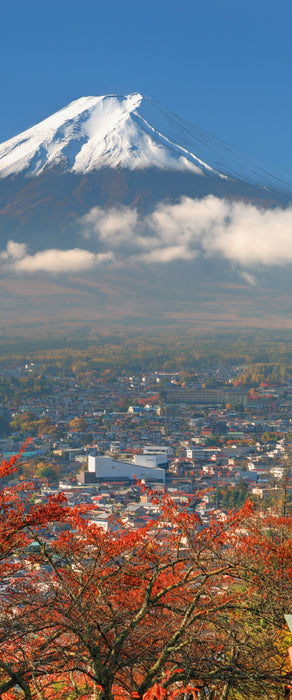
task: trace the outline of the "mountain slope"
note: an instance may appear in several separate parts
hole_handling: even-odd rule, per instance
[[[104,167],[123,167],[131,169],[141,169],[154,166],[169,169],[189,169],[201,174],[196,157],[184,148],[164,137],[141,116],[138,111],[143,99],[138,93],[124,97],[108,96],[80,98],[42,122],[0,146],[0,175],[4,177],[22,172],[33,175],[38,175],[47,167],[60,166],[61,171],[68,171],[78,173],[85,173]]]
[[[106,208],[121,206],[136,207],[141,214],[145,214],[164,201],[177,201],[184,196],[201,199],[211,194],[217,197],[244,201],[265,207],[286,206],[291,199],[291,188],[264,172],[253,161],[206,133],[188,124],[153,101],[138,94],[126,96],[82,97],[35,126],[0,145],[0,234],[3,248],[9,239],[28,243],[32,249],[43,249],[49,246],[63,247],[79,245],[79,219],[95,206]]]
[[[291,236],[292,216],[292,187],[268,174],[249,158],[172,114],[151,99],[135,94],[127,96],[84,97],[0,146],[0,328],[7,329],[18,324],[49,328],[67,325],[82,328],[82,323],[105,326],[152,327],[225,326],[268,325],[277,323],[290,328],[292,244]]]
[[[235,178],[265,187],[287,189],[287,185],[263,170],[251,159],[203,131],[190,125],[152,100],[137,93],[126,96],[116,96],[112,95],[80,98],[33,127],[0,145],[0,179],[21,174],[35,176],[50,168],[58,168],[59,172],[69,172],[77,174],[84,174],[104,168],[123,168],[131,170],[142,170],[153,167],[169,171],[184,171],[203,176],[211,174],[221,178]]]

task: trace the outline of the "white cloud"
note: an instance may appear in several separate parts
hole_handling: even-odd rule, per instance
[[[220,256],[242,266],[250,268],[261,265],[283,265],[292,261],[292,207],[285,208],[265,209],[242,202],[233,202],[210,195],[202,199],[183,198],[176,204],[161,204],[150,214],[144,217],[138,215],[137,210],[123,207],[106,210],[96,207],[80,221],[87,236],[94,236],[105,246],[118,251],[121,256],[134,257],[149,263],[160,260],[162,262],[177,258],[191,259],[200,253],[206,256]],[[247,282],[254,283],[255,279],[245,277]]]
[[[21,244],[10,240],[7,244],[6,250],[0,252],[0,260],[9,261],[14,261],[18,260],[22,258],[26,255],[27,250],[27,246],[23,243]]]
[[[138,255],[135,259],[146,263],[165,263],[173,261],[179,259],[189,260],[195,257],[196,254],[195,251],[190,251],[184,246],[167,246],[169,247],[155,248],[147,252],[142,253]]]
[[[202,242],[205,252],[212,254],[220,253],[226,258],[245,266],[252,267],[259,265],[283,265],[292,261],[292,207],[283,210],[279,208],[266,210],[250,205],[238,202],[231,204],[222,199],[221,208],[221,214],[210,226],[207,236]]]
[[[252,286],[256,285],[257,280],[256,277],[245,270],[241,270],[243,271],[240,271],[240,275],[244,281],[248,283],[251,287]]]
[[[90,210],[90,212],[81,219],[85,237],[87,238],[94,234],[98,236],[104,242],[115,247],[122,243],[129,242],[139,224],[137,210],[122,206],[118,208],[113,208],[106,210],[96,206]]]
[[[18,244],[13,241],[9,241],[5,251],[0,252],[0,260],[5,261],[5,267],[15,272],[35,273],[44,272],[55,274],[61,273],[80,272],[87,270],[99,265],[113,261],[113,254],[109,252],[96,254],[86,250],[76,248],[67,250],[53,249],[49,249],[32,254],[27,254],[27,247],[23,244]]]
[[[4,270],[27,273],[48,272],[53,274],[85,271],[107,263],[126,264],[130,261],[147,264],[165,263],[176,260],[191,260],[198,256],[223,258],[236,265],[243,279],[249,284],[256,284],[255,271],[261,266],[285,265],[292,262],[292,207],[265,209],[243,202],[233,202],[210,195],[202,199],[183,198],[176,204],[165,203],[158,205],[152,213],[142,216],[136,209],[123,206],[105,210],[96,206],[80,220],[80,232],[84,239],[90,240],[90,246],[95,252],[82,248],[67,250],[50,249],[31,253],[24,243],[8,242],[6,249],[0,252],[0,264]]]

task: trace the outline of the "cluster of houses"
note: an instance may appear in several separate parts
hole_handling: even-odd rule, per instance
[[[234,388],[233,380],[240,368],[215,367],[211,370],[202,370],[192,383],[182,382],[179,372],[155,372],[134,376],[116,376],[110,382],[99,379],[84,387],[70,377],[65,384],[57,376],[52,378],[51,391],[37,398],[27,392],[25,401],[3,406],[0,412],[12,420],[27,415],[54,429],[31,436],[25,432],[14,431],[0,437],[0,449],[4,458],[17,451],[28,436],[33,439],[22,460],[49,460],[56,465],[59,479],[45,478],[35,480],[36,498],[45,499],[50,491],[65,490],[69,503],[93,502],[92,516],[106,528],[114,513],[120,514],[132,526],[156,514],[157,508],[141,489],[143,483],[155,491],[168,491],[174,499],[197,511],[204,522],[215,507],[219,517],[224,517],[224,509],[220,504],[220,494],[223,489],[236,490],[244,484],[245,494],[261,501],[281,492],[283,481],[288,497],[291,492],[290,460],[292,437],[292,386],[285,382],[273,387],[262,386],[251,392],[247,389]],[[217,388],[206,388],[206,378],[212,379],[212,374],[216,376]],[[33,378],[34,367],[29,363],[24,371]]]

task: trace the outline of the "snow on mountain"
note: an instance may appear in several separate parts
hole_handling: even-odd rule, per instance
[[[25,171],[27,175],[36,175],[42,172],[45,167],[59,165],[65,170],[78,173],[84,173],[104,167],[124,167],[132,170],[153,167],[182,170],[188,168],[200,174],[201,169],[184,149],[171,143],[163,144],[160,134],[146,126],[137,111],[143,99],[138,93],[124,97],[108,96],[82,98],[73,102],[63,109],[18,136],[11,139],[0,146],[0,175],[4,177]]]
[[[29,176],[38,175],[48,168],[58,167],[61,172],[86,173],[106,167],[114,168],[119,167],[135,170],[157,168],[172,171],[184,171],[203,176],[210,174],[222,179],[235,178],[266,187],[290,189],[286,184],[266,173],[251,159],[201,130],[188,124],[149,98],[136,93],[126,96],[112,95],[80,98],[28,130],[0,145],[0,178],[22,173]]]

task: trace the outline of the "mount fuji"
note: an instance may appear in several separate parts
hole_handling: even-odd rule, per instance
[[[265,187],[287,189],[287,183],[281,181],[264,171],[256,162],[203,131],[188,124],[162,107],[156,102],[137,93],[122,97],[113,95],[80,98],[35,126],[0,145],[0,178],[20,174],[35,176],[50,168],[57,167],[60,173],[69,172],[77,174],[84,174],[104,168],[125,168],[131,170],[142,170],[155,167],[160,169],[194,173],[202,176],[211,174],[223,179],[235,178]]]
[[[292,256],[291,226],[292,222],[292,185],[266,171],[251,158],[166,110],[153,100],[135,93],[127,96],[110,95],[80,98],[41,122],[0,145],[0,288],[2,329],[26,319],[25,323],[40,323],[44,316],[49,324],[110,322],[149,325],[156,323],[205,323],[206,319],[241,324],[252,315],[266,326],[277,314],[277,305],[272,294],[267,308],[263,295],[272,288],[286,299],[281,307],[285,325],[288,321],[287,283]]]

